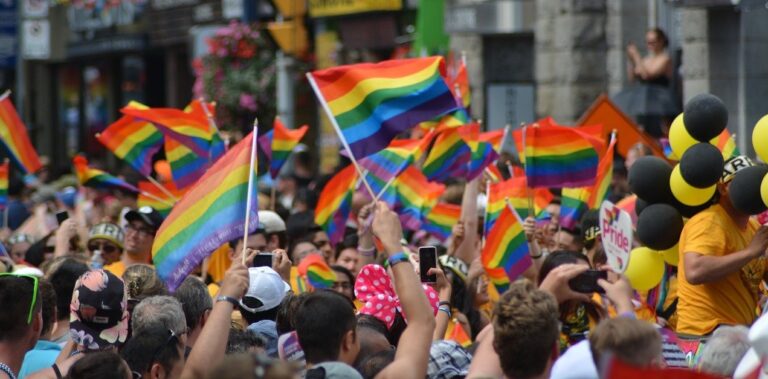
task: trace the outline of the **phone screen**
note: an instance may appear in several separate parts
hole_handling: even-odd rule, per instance
[[[437,267],[437,262],[436,253],[437,255],[436,247],[432,246],[424,246],[419,248],[420,281],[424,283],[436,283],[436,275],[433,274],[431,275],[428,274],[429,269]]]
[[[604,289],[597,284],[598,279],[607,279],[607,272],[599,270],[588,270],[581,274],[580,274],[569,281],[569,287],[574,291],[582,293],[604,293]]]
[[[255,254],[251,267],[272,267],[273,260],[273,256],[275,256],[271,253],[260,253],[256,255]]]
[[[61,225],[63,222],[69,218],[69,215],[67,211],[56,212],[56,219],[58,224]]]

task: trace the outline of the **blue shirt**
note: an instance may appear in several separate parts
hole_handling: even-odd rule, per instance
[[[52,366],[62,349],[59,345],[53,342],[39,339],[34,348],[26,353],[19,373],[18,378],[22,379],[31,374],[38,371]]]

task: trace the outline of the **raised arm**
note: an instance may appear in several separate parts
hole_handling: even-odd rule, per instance
[[[403,311],[407,316],[407,326],[401,337],[394,361],[375,377],[379,379],[389,378],[404,379],[408,378],[423,379],[426,375],[429,352],[435,326],[435,319],[428,301],[413,267],[405,261],[391,265],[395,291],[400,300]],[[373,232],[379,239],[384,247],[384,252],[388,257],[399,256],[403,250],[400,242],[402,235],[401,225],[398,215],[389,209],[385,203],[379,202],[376,207],[373,225]]]
[[[478,239],[477,236],[478,221],[477,200],[479,192],[479,177],[466,184],[462,202],[462,210],[460,222],[464,224],[464,237],[462,241],[457,247],[455,252],[455,256],[468,264],[473,261],[477,254],[476,247]]]

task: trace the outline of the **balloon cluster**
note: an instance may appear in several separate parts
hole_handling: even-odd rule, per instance
[[[632,192],[638,196],[635,210],[638,217],[637,226],[637,237],[644,246],[631,251],[626,275],[636,290],[647,290],[656,286],[662,279],[665,261],[671,265],[677,265],[678,255],[677,244],[684,225],[683,217],[689,218],[708,207],[716,191],[716,186],[723,173],[724,156],[715,144],[719,135],[724,132],[728,119],[728,112],[722,101],[713,95],[703,94],[695,97],[686,104],[683,113],[677,116],[670,126],[669,141],[674,155],[681,158],[673,168],[665,159],[651,156],[639,158],[630,168],[628,180]],[[768,200],[768,182],[765,193]]]

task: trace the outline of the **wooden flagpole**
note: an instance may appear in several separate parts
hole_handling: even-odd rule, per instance
[[[176,201],[180,200],[175,196],[166,188],[160,183],[149,175],[144,175],[144,177],[159,189],[165,194]]]
[[[372,199],[376,199],[376,195],[367,181],[363,172],[357,161],[334,116],[327,103],[321,93],[315,81],[310,72],[309,71],[306,75],[310,84],[327,116],[334,127],[344,147],[347,151],[352,162],[366,187]]]
[[[140,194],[153,199],[157,201],[165,204],[172,207],[176,204],[174,204],[169,202],[152,194],[145,191],[140,191]]]
[[[246,256],[245,252],[247,248],[247,244],[249,233],[250,216],[252,200],[252,193],[255,179],[254,178],[254,168],[256,156],[256,146],[258,131],[258,119],[254,117],[252,136],[251,154],[248,175],[248,182],[245,219],[243,237],[243,247],[241,253],[242,257],[241,258],[243,266],[246,264]]]

